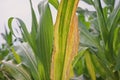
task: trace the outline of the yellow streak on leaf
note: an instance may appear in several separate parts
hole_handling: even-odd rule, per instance
[[[85,54],[85,59],[88,71],[91,77],[91,80],[96,80],[96,77],[93,64],[91,60],[91,57],[89,52],[87,50]]]
[[[62,27],[63,27],[63,25],[60,25],[60,22],[64,22],[60,20],[62,12],[62,9],[65,8],[60,6],[63,6],[64,3],[62,2],[65,0],[61,0],[61,2],[59,6],[57,17],[57,18],[54,29],[54,47],[52,57],[51,68],[51,72],[50,74],[51,80],[59,80],[57,79],[61,80],[59,79],[65,80],[69,80],[70,74],[71,76],[71,71],[72,67],[71,64],[73,59],[77,52],[79,42],[78,37],[78,23],[76,15],[75,16],[77,6],[79,1],[80,0],[76,0],[74,4],[73,10],[72,11],[72,15],[69,17],[71,17],[69,21],[70,21],[70,26],[66,26],[69,27],[69,32],[67,33],[67,38],[65,43],[63,43],[67,45],[63,46],[62,47],[61,51],[59,48],[60,46],[59,42],[60,38],[59,33],[59,28]],[[61,60],[61,53],[66,55],[64,56],[66,57],[62,56],[62,58],[65,60],[64,63],[62,72],[63,73],[58,75],[58,71],[60,71],[59,68],[63,65],[59,65],[57,64],[62,64],[63,62]],[[66,10],[66,12],[69,12],[65,14],[67,14],[69,13],[71,6],[67,6],[69,7]],[[65,23],[68,21],[68,15],[64,18]],[[69,1],[71,0],[68,0],[68,5],[72,5],[73,4]],[[65,54],[64,52],[63,47],[65,47]],[[64,28],[65,26],[66,28],[65,24],[64,23]],[[65,36],[66,38],[66,35],[64,35]],[[59,77],[61,76],[62,78]]]
[[[72,67],[72,62],[74,58],[77,54],[78,50],[79,42],[78,26],[78,19],[76,15],[75,15],[72,21],[71,22],[71,23],[68,35],[67,41],[67,45],[65,59],[64,67],[62,80],[69,80],[69,79],[71,76],[70,75]]]

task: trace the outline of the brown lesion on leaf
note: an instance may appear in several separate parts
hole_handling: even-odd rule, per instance
[[[72,11],[72,15],[70,16],[66,17],[65,17],[64,21],[66,21],[67,23],[68,18],[68,17],[71,19],[68,21],[69,24],[69,22],[70,21],[69,27],[68,25],[67,28],[69,28],[69,30],[66,36],[65,32],[64,34],[62,35],[66,37],[64,38],[65,37],[60,38],[59,33],[59,27],[65,27],[67,26],[64,24],[65,25],[60,25],[61,15],[62,8],[60,8],[60,11],[58,8],[58,13],[56,22],[54,28],[54,44],[52,57],[51,68],[51,72],[50,74],[51,80],[57,80],[55,79],[62,80],[69,80],[70,76],[71,76],[71,72],[72,62],[74,58],[77,54],[78,50],[79,40],[78,23],[78,19],[75,13],[76,13],[76,10],[79,0],[75,0],[77,1],[74,1],[74,5]],[[61,47],[61,44],[59,42],[60,40],[64,40],[64,42]],[[69,7],[67,9],[69,13],[70,8],[69,10]],[[69,4],[71,4],[70,6],[73,6],[71,5],[73,4],[69,2]],[[65,65],[61,65],[62,63]],[[63,2],[62,4],[64,4]],[[60,65],[58,65],[59,63]],[[63,45],[64,44],[66,45]],[[60,66],[62,67],[59,67]]]
[[[75,56],[77,55],[79,43],[79,38],[78,25],[78,19],[75,13],[73,20],[72,19],[71,23],[68,35],[67,41],[67,45],[66,52],[65,61],[63,75],[63,79],[69,80],[71,71],[70,67],[71,69],[72,67],[72,61],[73,61]]]

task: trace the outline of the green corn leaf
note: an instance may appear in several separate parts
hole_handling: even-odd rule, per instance
[[[12,32],[10,32],[12,31],[8,32],[5,26],[5,33],[3,33],[1,34],[4,40],[5,40],[9,47],[12,45],[12,38],[13,40],[12,36]]]
[[[90,22],[86,21],[85,18],[86,15],[81,14],[79,13],[78,18],[79,22],[80,34],[81,38],[82,37],[80,41],[81,44],[86,46],[89,47],[93,47],[100,48],[99,40],[100,40],[98,37],[99,34],[96,33],[97,35],[92,34],[89,30],[90,30],[91,26],[89,26],[92,25],[93,26],[94,25],[95,28],[96,26],[96,24],[98,23],[94,22]],[[93,13],[96,14],[95,12],[84,11],[86,12],[83,14],[87,14],[87,16],[91,16],[93,16],[93,17],[93,19],[97,17],[94,15],[94,17],[93,15]],[[90,24],[88,26],[87,22],[88,23]],[[89,23],[91,23],[93,24],[91,24]],[[95,23],[96,23],[95,25],[94,23]]]
[[[87,47],[81,47],[77,56],[76,55],[74,62],[73,60],[73,64],[74,72],[76,76],[80,76],[80,75],[84,74],[84,70],[85,66],[84,64],[85,60],[84,62],[84,57],[85,51],[89,48]]]
[[[107,39],[108,31],[106,26],[106,22],[104,16],[102,8],[100,1],[101,0],[95,0],[94,2],[97,13],[98,22],[100,30],[101,36],[104,42],[105,45],[107,41]]]
[[[37,36],[37,44],[36,42],[37,46],[37,51],[38,51],[36,55],[38,58],[37,58],[39,62],[39,59],[41,63],[39,64],[42,64],[43,68],[41,69],[45,69],[41,71],[44,73],[40,73],[46,76],[41,80],[50,80],[50,67],[51,59],[53,44],[53,23],[52,16],[49,5],[47,0],[46,0],[42,2],[38,5],[38,7],[40,15],[40,20]]]
[[[12,46],[11,50],[14,56],[16,61],[18,62],[16,63],[21,63],[21,61],[20,57],[16,52]]]
[[[85,55],[85,59],[87,68],[91,78],[91,80],[96,80],[96,76],[93,64],[91,58],[91,56],[88,50],[87,52],[86,50]]]
[[[14,17],[10,17],[8,20],[8,27],[11,33],[16,37],[16,36],[13,31],[12,24],[12,20],[13,22]]]
[[[8,33],[6,29],[5,33],[7,33],[5,35],[8,46],[11,46],[12,44],[12,36],[11,32]]]
[[[29,33],[24,22],[20,19],[18,18],[14,18],[18,21],[18,25],[20,29],[22,34],[24,37],[23,37],[25,41],[27,41],[31,44],[30,34]]]
[[[113,51],[111,47],[111,44],[109,47],[109,38],[110,38],[108,34],[109,34],[107,26],[107,22],[104,16],[103,10],[101,4],[100,0],[94,0],[94,4],[97,12],[97,17],[100,31],[101,37],[103,42],[103,46],[106,52],[104,52],[105,55],[107,60],[111,63],[114,62],[114,56],[113,53],[112,55]],[[109,48],[110,48],[110,49],[109,50]],[[108,58],[108,56],[109,56],[109,57]],[[102,58],[101,57],[101,59],[102,59]]]
[[[5,68],[15,79],[16,80],[32,80],[32,79],[29,73],[23,68],[21,64],[15,65],[17,64],[15,64],[11,61],[4,61],[2,62],[5,67]]]
[[[28,68],[31,73],[33,78],[36,80],[40,80],[40,78],[37,66],[37,62],[33,51],[30,46],[26,43],[22,43],[14,47],[16,52],[20,57],[23,64]]]
[[[93,5],[93,1],[91,0],[81,0],[83,1],[90,5]]]
[[[110,41],[111,39],[110,43],[113,42],[113,37],[114,31],[116,28],[118,22],[120,18],[120,1],[119,3],[115,9],[113,10],[108,19],[107,22],[108,29],[110,30],[110,34],[109,32],[110,35],[108,36],[111,36]]]
[[[116,7],[112,12],[109,17],[107,21],[107,25],[109,30],[111,31],[112,29],[114,31],[115,28],[117,23],[120,18],[120,0],[119,3]]]
[[[108,71],[110,70],[106,67],[105,66],[103,63],[96,55],[92,54],[91,57],[92,62],[94,66],[96,73],[101,75],[102,78],[105,79],[108,77],[112,77],[110,73],[112,73]],[[104,65],[104,66],[103,67],[103,65]]]
[[[31,0],[30,0],[30,4],[32,17],[32,26],[31,30],[32,29],[31,33],[33,36],[33,33],[35,37],[37,31],[38,25],[37,20],[34,9],[33,9]]]
[[[120,58],[120,36],[119,38],[120,32],[119,33],[120,29],[120,26],[118,26],[115,31],[114,34],[113,47],[115,54],[117,57],[116,58],[116,62],[115,69],[117,72],[120,68],[120,62],[119,64]]]
[[[104,7],[103,10],[105,21],[107,21],[108,15],[108,7]]]
[[[100,1],[101,0],[94,0],[95,10],[96,8],[97,13],[97,17],[99,26],[100,32],[102,39],[104,42],[105,45],[107,42],[108,37],[107,39],[108,35],[108,31],[105,19],[104,15]]]
[[[26,27],[26,26],[22,20],[18,18],[14,18],[18,21],[18,25],[21,31],[23,37],[26,43],[27,42],[28,42],[32,48],[35,53],[36,51],[36,45],[31,36]],[[34,36],[34,38],[35,38],[35,37]]]
[[[117,51],[117,56],[116,60],[115,71],[116,71],[120,70],[120,62],[119,64],[120,60],[120,43],[119,45],[119,49]]]
[[[116,36],[114,34],[116,28],[117,28],[120,17],[120,1],[119,4],[117,6],[112,12],[109,17],[107,21],[107,26],[109,30],[109,35],[108,36],[109,40],[108,38],[108,43],[107,47],[110,52],[107,53],[111,53],[110,54],[108,54],[110,59],[109,60],[111,59],[111,62],[115,61],[114,57],[115,59],[115,54],[113,54],[112,53],[114,53],[113,48],[113,44],[111,43],[115,42],[113,40],[114,38],[112,37]]]
[[[105,3],[110,6],[114,6],[115,0],[104,0]]]
[[[48,0],[57,10],[58,8],[59,4],[58,0]]]
[[[8,49],[4,49],[4,45],[3,45],[1,50],[0,48],[0,64],[2,60],[6,58],[5,57],[9,54],[9,50]]]
[[[96,39],[98,38],[96,38],[89,33],[86,27],[86,26],[79,22],[80,31],[81,31],[80,35],[82,38],[80,42],[82,43],[80,44],[83,44],[89,47],[99,47],[99,43],[97,42],[100,41]]]
[[[120,31],[120,27],[119,26],[115,29],[114,33],[113,44],[113,49],[116,55],[117,55],[117,51],[119,50],[120,39],[119,35],[120,35],[119,29]]]
[[[33,9],[31,0],[30,1],[31,11],[32,17],[32,21],[31,34],[31,38],[33,43],[34,41],[33,45],[35,45],[37,32],[38,26],[37,18],[36,17],[34,9]],[[36,50],[36,46],[34,46],[35,52]]]
[[[14,34],[12,27],[12,21],[15,19],[18,21],[18,25],[21,31],[24,41],[29,41],[27,42],[31,43],[30,39],[31,41],[30,36],[30,35],[26,27],[26,26],[22,20],[18,18],[15,18],[11,17],[11,19],[10,17],[8,23],[10,31]]]
[[[117,0],[103,0],[107,6],[111,11],[114,9],[115,1]]]
[[[89,47],[81,47],[78,54],[75,58],[74,62],[73,63],[73,67],[75,67],[76,63],[83,57],[85,52],[88,48]]]

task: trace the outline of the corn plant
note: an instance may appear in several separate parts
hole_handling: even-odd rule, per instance
[[[119,48],[120,41],[119,37],[120,25],[120,0],[116,6],[114,2],[118,0],[103,0],[106,5],[105,7],[102,7],[101,0],[82,0],[95,8],[95,11],[91,11],[80,8],[77,9],[79,20],[79,27],[81,32],[80,35],[81,38],[80,43],[81,45],[78,56],[77,55],[76,60],[74,63],[74,68],[76,76],[83,75],[85,76],[83,77],[91,78],[91,80],[119,80],[120,78],[120,67],[119,63],[120,59],[120,51],[119,53],[120,46]]]
[[[8,59],[12,59],[10,57],[11,54],[9,54],[9,49],[12,44],[12,36],[11,32],[8,32],[5,26],[5,33],[3,34],[4,33],[1,34],[2,36],[6,42],[2,44],[2,45],[0,49],[0,80],[10,79],[8,78],[12,79],[11,75],[6,72],[5,69],[4,67],[3,69],[2,62],[3,58],[4,60]]]
[[[59,3],[58,0],[45,0],[41,2],[38,6],[39,13],[40,15],[40,19],[39,23],[38,23],[32,4],[31,0],[30,1],[31,10],[32,16],[32,23],[31,32],[29,33],[24,22],[21,19],[12,17],[10,19],[9,17],[8,23],[9,29],[13,37],[14,36],[18,36],[14,34],[14,31],[12,25],[13,20],[17,20],[19,28],[21,32],[22,36],[22,40],[23,42],[18,44],[17,46],[15,45],[11,46],[10,48],[10,52],[13,54],[14,58],[9,60],[4,60],[3,59],[2,64],[8,73],[12,75],[12,77],[16,80],[63,80],[68,80],[72,77],[74,76],[72,64],[72,62],[77,53],[78,49],[79,40],[78,29],[78,20],[76,15],[76,11],[79,0],[61,0],[59,5]],[[58,10],[57,17],[55,25],[53,25],[53,22],[51,12],[49,5],[49,3],[51,4]]]

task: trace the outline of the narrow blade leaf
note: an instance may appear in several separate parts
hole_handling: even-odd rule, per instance
[[[39,65],[43,64],[41,65],[44,67],[39,69],[44,73],[39,73],[46,76],[41,80],[49,80],[50,78],[50,66],[52,53],[53,43],[53,25],[52,16],[48,2],[49,1],[44,0],[46,1],[41,2],[38,6],[39,12],[41,16],[40,19],[40,20],[37,36],[37,44],[36,42],[37,46],[37,51],[38,51],[36,56],[39,57],[36,59],[40,60],[41,63]],[[41,70],[42,69],[44,70]]]
[[[85,59],[88,71],[91,77],[91,80],[96,80],[96,77],[93,64],[91,60],[91,57],[89,51],[86,51],[85,54]]]
[[[18,80],[32,80],[32,79],[29,73],[23,68],[21,64],[15,65],[17,64],[12,63],[12,61],[4,61],[2,62],[5,67],[5,68],[16,80],[20,79]]]
[[[79,29],[75,26],[77,26],[77,20],[75,18],[75,14],[76,10],[79,0],[61,0],[60,5],[58,10],[57,19],[55,24],[54,35],[54,49],[52,58],[51,71],[51,80],[69,80],[70,73],[68,72],[66,72],[70,70],[70,66],[69,65],[71,65],[71,63],[69,63],[70,58],[72,60],[77,52],[76,52],[74,52],[74,48],[77,51],[76,49],[77,48],[78,44],[78,41],[74,42],[76,43],[71,43],[75,41],[74,38],[78,39],[78,36],[74,35],[77,34],[77,29]],[[70,43],[68,43],[68,39],[70,38],[70,35],[72,36],[70,40]],[[71,31],[72,31],[71,28],[73,29],[72,35],[68,32]],[[69,66],[69,67],[68,70],[65,68],[68,67]],[[71,55],[74,55],[72,58]],[[74,20],[76,21],[74,24]],[[71,48],[71,50],[69,49],[68,48]],[[74,29],[73,27],[74,25]],[[66,50],[68,49],[68,51]],[[73,54],[72,52],[73,50]],[[68,58],[67,56],[68,54]],[[76,46],[76,48],[75,47]]]
[[[49,0],[50,3],[57,9],[58,9],[59,4],[58,0]]]

